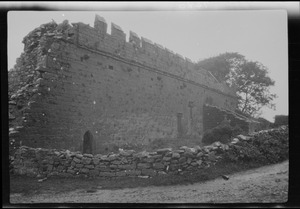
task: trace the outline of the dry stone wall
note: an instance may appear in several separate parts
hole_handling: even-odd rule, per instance
[[[77,176],[111,177],[132,176],[152,176],[170,174],[175,174],[205,168],[216,162],[218,158],[218,154],[229,148],[228,145],[224,145],[217,143],[212,146],[208,146],[202,149],[199,147],[191,148],[183,146],[178,150],[173,150],[169,148],[160,149],[155,152],[140,152],[138,153],[132,150],[121,151],[116,154],[101,155],[83,154],[79,152],[61,151],[45,149],[39,149],[23,146],[16,151],[12,165],[12,172],[16,174],[34,176],[42,175],[45,176],[64,176],[68,177]]]
[[[92,135],[92,153],[103,153],[112,151],[127,144],[146,144],[157,138],[175,138],[188,135],[198,137],[203,133],[203,106],[209,98],[211,103],[231,110],[235,109],[237,100],[234,92],[225,85],[218,83],[206,70],[198,71],[194,70],[194,64],[187,59],[145,38],[139,38],[134,32],[130,32],[129,42],[126,41],[126,35],[118,25],[112,23],[111,34],[107,34],[107,24],[103,18],[96,16],[94,27],[81,23],[73,23],[71,27],[66,20],[58,25],[54,23],[43,25],[30,33],[24,40],[26,56],[34,51],[34,65],[28,65],[28,59],[24,61],[31,73],[37,76],[31,81],[34,97],[21,98],[23,94],[13,93],[9,100],[17,105],[22,101],[27,105],[21,115],[16,108],[13,112],[18,112],[11,117],[10,138],[14,140],[16,144],[35,147],[68,149],[72,151],[82,151],[84,145],[83,136],[88,130]],[[15,120],[21,128],[17,130]]]
[[[202,147],[196,146],[192,148],[186,146],[180,147],[177,151],[170,148],[159,149],[153,152],[137,152],[133,150],[121,150],[117,153],[111,153],[106,155],[98,154],[94,155],[90,154],[83,154],[79,152],[72,152],[68,150],[60,150],[36,148],[32,148],[24,146],[20,147],[11,158],[10,167],[11,174],[26,175],[34,177],[42,176],[46,177],[53,176],[76,177],[113,177],[144,176],[148,177],[162,175],[170,175],[184,174],[192,171],[204,169],[214,165],[219,161],[226,158],[228,153],[236,153],[234,157],[238,160],[248,160],[254,158],[258,158],[252,152],[261,149],[263,155],[260,157],[267,157],[268,161],[274,163],[288,158],[288,127],[279,127],[281,128],[265,130],[246,135],[237,135],[229,144],[223,144],[219,142],[215,142],[211,145]],[[261,144],[253,150],[255,144]]]

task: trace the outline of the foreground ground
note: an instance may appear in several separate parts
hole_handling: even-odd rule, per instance
[[[117,188],[122,186],[121,185],[109,187],[108,184],[113,185],[113,180],[108,180],[106,185],[103,181],[95,179],[83,182],[75,186],[70,184],[69,187],[66,186],[70,180],[54,179],[36,184],[40,187],[30,187],[30,182],[26,184],[27,189],[20,190],[11,182],[12,186],[10,199],[11,203],[250,203],[285,203],[288,199],[288,160],[282,163],[258,168],[236,173],[228,176],[231,177],[227,181],[220,177],[209,181],[183,185],[147,186],[143,185],[143,181],[148,183],[152,180],[146,179],[133,180],[136,184],[140,183],[144,187],[126,188]],[[18,183],[18,177],[13,177],[11,181]],[[128,186],[129,181],[124,180],[119,180],[119,182],[125,181]],[[58,185],[53,185],[54,181],[58,181]],[[80,178],[71,181],[82,181]],[[57,190],[57,186],[62,188]],[[23,184],[25,185],[23,178]]]

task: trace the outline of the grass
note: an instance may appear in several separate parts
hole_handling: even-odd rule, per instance
[[[220,162],[213,166],[208,168],[186,173],[182,175],[163,175],[145,179],[134,177],[121,177],[117,179],[104,178],[73,178],[51,177],[42,182],[38,182],[38,178],[35,178],[24,176],[11,175],[10,180],[10,193],[21,193],[25,195],[31,195],[37,193],[50,193],[48,192],[62,193],[80,189],[86,190],[88,192],[96,191],[96,189],[108,189],[112,190],[115,189],[130,188],[152,186],[184,185],[216,179],[222,175],[226,175],[262,166],[262,164],[254,163],[246,163]]]

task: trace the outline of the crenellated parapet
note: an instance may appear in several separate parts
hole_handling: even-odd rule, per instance
[[[236,96],[235,91],[217,80],[207,71],[203,69],[201,70],[195,70],[195,64],[191,60],[167,48],[144,37],[140,37],[134,32],[130,30],[128,41],[126,39],[126,35],[120,26],[114,23],[111,23],[111,34],[107,33],[107,24],[104,18],[98,15],[95,16],[94,27],[88,25],[80,22],[78,23],[72,23],[75,35],[72,40],[79,46],[82,46],[94,50],[108,53],[114,56],[118,57],[144,65],[148,67],[157,69],[163,72],[165,72],[203,86],[233,97]]]

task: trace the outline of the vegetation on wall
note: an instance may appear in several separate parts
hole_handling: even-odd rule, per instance
[[[209,71],[221,82],[225,82],[228,86],[233,87],[237,90],[238,100],[238,108],[241,113],[254,117],[261,115],[261,108],[265,106],[275,110],[275,105],[273,101],[276,96],[275,94],[270,93],[270,87],[274,86],[275,82],[269,77],[268,72],[268,68],[262,64],[256,61],[249,61],[242,55],[238,53],[223,53],[223,54],[200,61],[197,64],[198,69],[204,68]]]
[[[204,133],[202,141],[205,144],[211,144],[218,141],[222,143],[227,143],[231,141],[232,137],[233,137],[244,132],[239,126],[237,126],[233,127],[228,124],[224,124],[226,125],[220,125],[214,128],[208,130]]]

